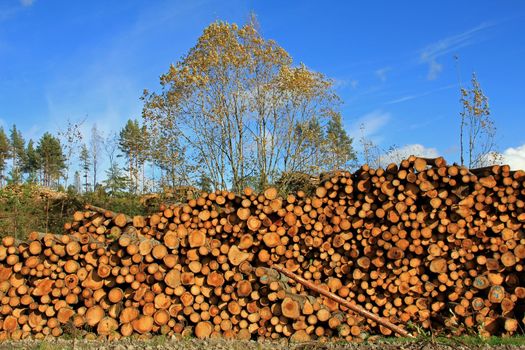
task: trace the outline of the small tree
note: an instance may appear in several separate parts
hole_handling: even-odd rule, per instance
[[[82,144],[81,150],[79,158],[83,172],[84,182],[84,191],[86,194],[89,190],[89,184],[88,179],[90,172],[91,163],[91,159],[88,148],[85,144]]]
[[[64,151],[66,171],[64,173],[64,179],[65,185],[64,187],[68,188],[69,172],[73,157],[78,147],[82,141],[83,136],[80,130],[81,127],[84,122],[84,120],[77,122],[72,121],[68,119],[64,130],[59,130],[58,135],[62,141]]]
[[[96,124],[93,124],[91,131],[90,144],[90,150],[92,159],[93,181],[93,188],[96,189],[97,183],[97,178],[98,166],[100,161],[101,153],[101,147],[103,143],[103,137],[101,133],[98,129]]]
[[[495,144],[496,129],[493,121],[490,116],[490,110],[487,96],[483,92],[474,72],[472,75],[470,88],[461,88],[461,100],[462,110],[460,114],[460,152],[461,164],[465,166],[465,152],[467,159],[469,168],[474,168],[484,166],[494,162],[497,159],[491,159],[495,153],[496,143]]]
[[[117,133],[113,131],[113,133],[109,135],[104,139],[103,144],[105,152],[108,158],[110,167],[115,164],[117,163],[118,152],[117,152],[119,148],[119,137]]]
[[[366,137],[365,128],[365,124],[360,125],[361,136],[359,140],[362,148],[362,156],[364,163],[369,165],[373,167],[377,167],[381,166],[381,151],[379,147],[370,139]]]
[[[106,179],[104,183],[107,190],[107,193],[111,196],[115,196],[123,193],[128,186],[128,182],[126,177],[122,173],[122,171],[117,163],[113,163],[106,171]]]
[[[200,173],[199,179],[197,183],[197,187],[202,191],[207,192],[211,192],[212,190],[212,185],[211,181],[207,176],[206,174],[202,173],[201,175]]]

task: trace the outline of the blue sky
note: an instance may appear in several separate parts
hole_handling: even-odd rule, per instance
[[[392,145],[430,155],[444,155],[450,162],[458,160],[459,82],[466,84],[474,70],[490,102],[492,113],[497,126],[499,149],[515,167],[525,167],[525,68],[525,2],[521,1],[276,1],[270,0],[216,1],[116,1],[0,0],[0,125],[7,129],[15,122],[27,138],[38,138],[46,131],[56,132],[69,119],[81,119],[87,116],[106,132],[120,129],[128,118],[140,118],[142,90],[158,88],[158,77],[191,48],[206,25],[218,19],[243,24],[255,11],[264,37],[274,39],[289,52],[297,63],[301,62],[333,79],[344,103],[342,110],[346,129],[357,140],[361,136],[360,125],[365,124],[365,135],[385,149]],[[453,56],[459,56],[459,74]]]

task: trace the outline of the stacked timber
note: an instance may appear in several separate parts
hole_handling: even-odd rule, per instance
[[[391,335],[393,330],[376,319],[354,311],[354,304],[386,321],[406,328],[412,324],[421,329],[459,334],[475,331],[485,334],[512,335],[524,330],[525,280],[523,259],[525,255],[525,172],[512,172],[507,165],[472,170],[456,165],[447,166],[443,158],[429,159],[411,157],[399,163],[376,169],[364,165],[355,172],[328,173],[312,195],[299,192],[282,197],[274,187],[258,194],[248,188],[240,194],[224,191],[205,193],[180,205],[162,206],[159,212],[148,217],[127,215],[92,206],[76,213],[62,235],[32,232],[24,243],[5,236],[0,247],[0,338],[40,338],[74,332],[86,332],[88,337],[106,337],[113,339],[137,334],[146,337],[157,334],[248,339],[287,337],[296,340],[332,338],[359,340],[373,334]],[[293,274],[351,303],[352,309],[287,277]]]

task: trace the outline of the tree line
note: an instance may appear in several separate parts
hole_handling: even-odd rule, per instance
[[[302,64],[295,65],[290,55],[274,41],[262,38],[254,19],[244,26],[220,22],[213,23],[207,27],[193,48],[160,77],[160,89],[145,90],[142,97],[143,107],[141,119],[129,119],[122,128],[105,136],[94,124],[86,136],[81,131],[86,121],[68,121],[65,129],[54,134],[47,132],[38,140],[26,142],[15,124],[7,131],[0,129],[0,185],[27,182],[84,193],[102,191],[112,196],[169,190],[186,186],[208,191],[227,188],[238,191],[247,185],[260,191],[272,183],[285,191],[301,184],[309,175],[339,169],[347,169],[356,165],[357,158],[352,139],[344,128],[340,111],[341,101],[334,89],[332,80]],[[461,88],[460,138],[462,163],[466,157],[470,166],[477,166],[489,161],[487,155],[493,154],[495,130],[486,99],[474,74],[471,88]],[[370,140],[361,138],[363,161],[373,164],[382,160],[378,147]]]
[[[284,188],[292,183],[299,174],[314,174],[339,168],[349,168],[356,159],[351,139],[344,129],[339,109],[341,102],[334,90],[331,79],[302,65],[294,66],[290,55],[274,41],[262,39],[253,21],[244,26],[219,22],[210,25],[187,55],[161,77],[161,90],[156,92],[145,91],[143,96],[144,108],[141,120],[128,120],[121,130],[105,137],[94,125],[89,135],[80,135],[81,123],[68,123],[67,129],[55,135],[47,133],[35,144],[30,140],[26,145],[15,125],[5,140],[4,160],[12,160],[10,172],[2,179],[15,183],[22,181],[35,182],[47,186],[70,186],[77,191],[86,192],[102,189],[113,194],[125,192],[138,193],[183,186],[193,186],[206,190],[229,188],[237,191],[248,185],[259,190],[277,182]],[[70,168],[76,168],[73,181],[68,178]],[[102,167],[107,169],[100,175]]]
[[[52,186],[62,177],[65,166],[65,159],[62,147],[59,139],[48,132],[44,133],[37,143],[32,140],[26,143],[22,134],[14,124],[7,135],[3,127],[0,127],[0,185],[4,186],[7,183],[18,183],[23,181],[34,182],[47,186]],[[8,162],[10,162],[9,173],[6,174]]]

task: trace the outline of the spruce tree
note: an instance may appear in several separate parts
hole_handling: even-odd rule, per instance
[[[128,185],[127,178],[123,175],[121,170],[117,163],[113,163],[106,171],[106,175],[105,186],[109,195],[114,196],[118,195],[125,191]]]

